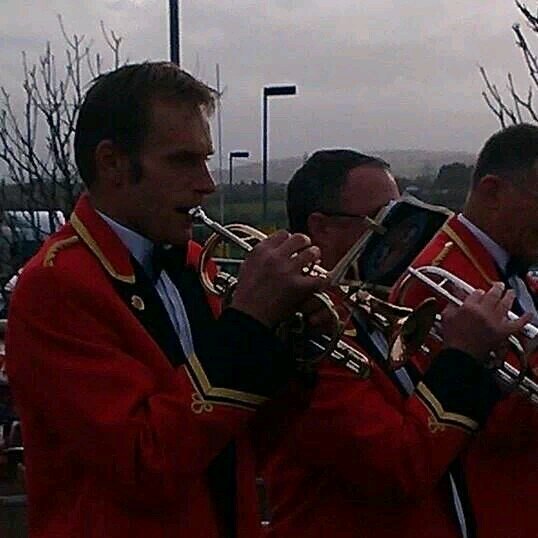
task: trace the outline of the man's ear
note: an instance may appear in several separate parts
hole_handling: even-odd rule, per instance
[[[102,183],[119,187],[129,182],[131,178],[131,168],[129,159],[127,155],[117,144],[110,140],[102,140],[97,146],[95,151],[96,176]]]
[[[501,202],[501,196],[506,186],[504,181],[498,176],[493,174],[489,174],[482,177],[474,189],[475,194],[480,195],[481,205],[490,209],[498,209]]]
[[[319,244],[320,240],[323,240],[327,232],[327,216],[319,212],[315,212],[310,214],[307,220],[307,232],[309,236],[314,244]]]

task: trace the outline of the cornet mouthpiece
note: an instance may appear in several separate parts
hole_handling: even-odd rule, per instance
[[[205,214],[201,206],[197,206],[192,208],[188,211],[188,213],[193,219],[198,220],[202,220],[205,215]]]

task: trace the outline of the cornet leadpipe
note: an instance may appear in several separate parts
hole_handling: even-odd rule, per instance
[[[211,229],[215,232],[229,240],[233,243],[242,248],[247,252],[250,252],[253,248],[249,243],[243,240],[235,234],[231,232],[224,226],[209,217],[199,205],[189,210],[189,215],[196,221],[198,221]]]
[[[454,285],[466,293],[470,294],[477,290],[463,280],[444,269],[434,266],[425,266],[417,269],[409,266],[408,272],[429,287],[434,289],[438,294],[457,306],[461,306],[463,301],[448,291],[442,286],[447,282]],[[520,331],[528,338],[532,339],[538,336],[538,327],[528,322]],[[428,272],[428,274],[438,276],[442,278],[443,282],[436,282],[424,274],[424,272]],[[507,317],[511,320],[517,320],[521,317],[509,310]]]
[[[474,292],[475,288],[465,281],[448,271],[436,266],[431,265],[418,268],[409,267],[407,270],[410,275],[418,280],[447,301],[458,306],[462,305],[463,301],[444,287],[447,283],[468,294]],[[520,354],[520,359],[522,366],[520,370],[504,360],[501,366],[494,369],[495,375],[502,383],[523,395],[534,405],[538,405],[538,384],[525,374],[526,364],[526,358],[520,342],[514,335],[510,335],[508,339],[513,344]],[[528,322],[520,331],[531,340],[538,335],[538,327]],[[507,315],[509,319],[514,320],[520,319],[515,313],[509,311]],[[440,277],[439,283],[432,279],[429,275]]]

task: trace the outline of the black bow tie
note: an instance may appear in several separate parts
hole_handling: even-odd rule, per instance
[[[511,257],[506,266],[505,273],[505,277],[509,278],[513,276],[517,276],[524,280],[526,277],[529,270],[529,264],[524,262],[520,259],[516,257]]]
[[[166,244],[156,244],[153,249],[152,258],[152,271],[154,283],[158,280],[161,274],[162,270],[165,270],[170,276],[176,271],[182,271],[185,265],[186,259],[186,249],[181,247],[174,246]]]

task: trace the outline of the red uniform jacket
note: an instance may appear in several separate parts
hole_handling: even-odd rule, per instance
[[[259,529],[253,463],[244,430],[255,409],[267,399],[266,390],[279,375],[278,364],[264,350],[273,346],[272,335],[254,320],[229,309],[202,335],[194,323],[186,301],[197,354],[177,361],[174,367],[174,353],[180,349],[175,335],[167,356],[155,338],[169,322],[163,308],[153,300],[154,288],[143,283],[124,245],[92,208],[86,195],[78,203],[70,223],[49,239],[24,270],[12,298],[7,339],[7,364],[9,377],[22,419],[31,538],[93,537],[105,538],[220,537],[215,499],[209,485],[208,468],[231,439],[235,439],[237,481],[234,494],[238,509],[237,536],[248,538],[255,537]],[[221,361],[204,348],[222,338]],[[191,243],[186,266],[195,264],[199,247]],[[207,304],[200,288],[200,302]],[[190,298],[188,288],[183,300]],[[219,306],[213,301],[214,314]]]
[[[271,406],[275,418],[285,414],[284,422],[280,419],[271,427],[269,419],[259,416],[261,427],[254,433],[262,449],[258,451],[266,486],[271,523],[266,529],[270,538],[377,537],[425,537],[446,538],[459,536],[458,524],[451,506],[448,488],[438,486],[451,463],[466,445],[498,397],[498,390],[471,357],[450,349],[442,354],[410,398],[398,389],[397,385],[381,367],[375,363],[369,380],[358,379],[351,371],[327,362],[321,364],[317,382],[308,398],[302,399],[297,395],[290,396],[291,405],[286,406],[280,401]],[[482,390],[484,397],[480,403],[469,397],[473,389]],[[259,430],[263,430],[268,438],[263,439]],[[279,412],[277,405],[284,406]]]
[[[538,489],[538,409],[517,394],[512,394],[497,405],[488,420],[485,428],[475,437],[462,458],[464,486],[468,494],[468,507],[472,515],[471,527],[476,526],[476,537],[532,538],[538,535],[534,514],[534,499]],[[491,255],[457,217],[453,217],[434,238],[411,265],[418,267],[432,264],[443,267],[477,288],[487,290],[493,281],[498,281],[502,279]],[[415,306],[424,298],[433,294],[421,284],[408,282],[403,288],[400,284],[393,290],[392,297],[409,306]],[[418,356],[417,363],[424,365],[424,358]],[[536,355],[531,363],[536,361]]]

